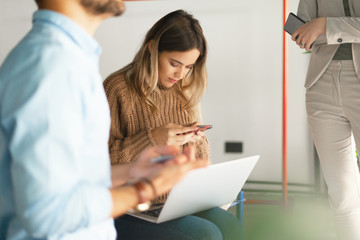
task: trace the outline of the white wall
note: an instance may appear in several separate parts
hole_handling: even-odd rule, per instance
[[[251,175],[250,180],[282,181],[282,149],[282,1],[257,0],[255,5],[253,1],[237,0],[170,0],[165,1],[134,2],[126,3],[127,9],[123,17],[106,20],[98,30],[95,37],[103,47],[100,63],[100,67],[103,78],[126,64],[132,59],[146,32],[159,18],[171,11],[181,8],[193,13],[200,21],[208,41],[209,47],[208,65],[209,83],[206,94],[202,102],[204,122],[215,125],[213,129],[207,132],[211,145],[211,154],[213,163],[251,155],[261,154],[260,161]],[[289,103],[288,107],[289,131],[288,136],[289,182],[312,183],[314,175],[311,139],[306,121],[304,102],[305,91],[303,87],[309,55],[303,54],[289,38]],[[31,26],[31,16],[35,6],[32,0],[0,0],[0,63],[4,60],[5,56]],[[243,141],[245,151],[241,154],[224,154],[224,141]],[[290,0],[289,10],[295,12],[299,0]]]

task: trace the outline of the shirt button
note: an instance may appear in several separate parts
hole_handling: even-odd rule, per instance
[[[337,40],[340,44],[342,42],[342,38],[338,38]]]

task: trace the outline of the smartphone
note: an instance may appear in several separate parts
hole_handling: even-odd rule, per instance
[[[306,23],[306,22],[297,16],[293,13],[289,13],[289,15],[284,27],[284,30],[291,35],[301,26]],[[310,50],[311,49],[314,43],[313,42],[310,46]],[[299,36],[296,36],[295,40],[297,40],[297,37]]]
[[[214,126],[210,125],[199,125],[195,126],[199,128],[198,129],[197,131],[204,131],[212,128]]]
[[[199,128],[195,131],[191,131],[177,134],[178,135],[183,135],[193,132],[196,134],[198,131],[204,131],[212,128],[214,126],[210,125],[198,125],[195,127]]]
[[[290,13],[285,24],[284,29],[285,31],[291,35],[301,26],[306,22],[300,18],[293,13]]]
[[[150,161],[153,163],[162,163],[172,159],[176,156],[172,155],[161,155],[161,156],[154,158],[153,157]]]

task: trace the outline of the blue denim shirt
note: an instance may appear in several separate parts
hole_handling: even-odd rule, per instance
[[[111,196],[108,189],[111,185],[110,170],[110,162],[108,152],[108,141],[110,125],[110,113],[98,68],[98,59],[101,50],[96,41],[78,25],[68,18],[58,13],[46,10],[34,12],[32,29],[9,54],[0,69],[0,239],[16,240],[21,239],[115,239],[115,232],[110,214],[112,206]]]

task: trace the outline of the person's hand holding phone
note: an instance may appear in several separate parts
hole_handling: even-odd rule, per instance
[[[192,126],[196,126],[197,129],[194,132],[195,135],[188,141],[191,142],[195,142],[199,140],[203,137],[205,136],[204,131],[212,128],[212,125],[201,125],[197,122],[196,122],[189,124]],[[182,133],[185,134],[187,133]],[[189,126],[188,124],[187,126]]]
[[[315,40],[317,40],[321,35],[326,34],[326,18],[322,17],[320,18],[316,18],[311,21],[304,24],[297,29],[292,35],[292,40],[297,42],[295,43],[300,46],[300,48],[304,49],[305,47],[306,51],[310,51],[310,49]]]
[[[159,147],[149,147],[142,151],[139,156],[137,161],[131,162],[129,165],[129,169],[128,173],[129,175],[129,179],[139,179],[145,177],[147,177],[152,174],[160,170],[162,167],[153,160],[155,159],[159,159],[165,156],[170,156],[172,157],[162,162],[171,162],[176,163],[176,156],[179,152],[179,147],[175,146],[163,146]]]
[[[193,125],[188,126],[184,126],[177,124],[172,123],[168,123],[152,130],[151,133],[154,140],[156,144],[160,146],[167,145],[180,146],[185,144],[191,140],[195,135],[195,131],[198,129],[195,124]]]

